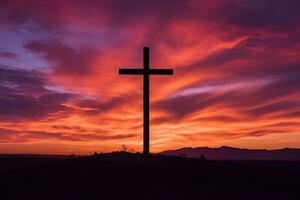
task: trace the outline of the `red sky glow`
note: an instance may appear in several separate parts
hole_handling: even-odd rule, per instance
[[[224,145],[236,147],[273,149],[286,147],[295,148],[300,147],[300,18],[300,2],[296,0],[155,0],[93,0],[89,1],[65,0],[40,1],[34,0],[5,0],[0,2],[0,153],[77,154],[89,154],[95,151],[106,152],[117,150],[124,144],[136,151],[142,151],[142,76],[119,76],[118,69],[124,67],[142,68],[142,47],[150,46],[150,64],[152,68],[173,68],[175,74],[171,76],[151,76],[151,151],[156,152],[188,146],[194,147],[201,146],[217,147]]]

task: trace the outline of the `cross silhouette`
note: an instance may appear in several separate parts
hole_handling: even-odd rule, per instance
[[[149,124],[149,109],[150,111],[149,105],[150,91],[149,93],[150,87],[150,75],[173,75],[173,69],[150,69],[149,58],[149,47],[144,47],[143,52],[143,56],[144,68],[142,69],[119,69],[119,74],[124,75],[143,75],[143,144],[143,151],[144,155],[148,155],[150,151],[149,144],[149,137],[150,133]]]

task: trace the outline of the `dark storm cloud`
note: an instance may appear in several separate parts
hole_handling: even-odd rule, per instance
[[[0,52],[0,58],[5,58],[14,60],[17,59],[18,55],[17,57],[17,54],[7,51],[4,51]]]
[[[18,69],[6,66],[0,66],[0,86],[4,89],[0,91],[1,92],[7,92],[11,91],[11,94],[28,94],[28,93],[32,94],[37,93],[46,92],[46,91],[45,87],[44,89],[45,81],[42,74],[36,71],[30,70],[26,70]]]
[[[53,132],[41,131],[26,131],[26,132],[17,138],[22,139],[26,141],[38,140],[43,139],[53,139],[69,141],[81,141],[81,139],[76,137],[76,135],[68,135],[60,133]]]
[[[82,126],[75,126],[59,125],[53,125],[52,128],[60,130],[71,131],[86,132],[88,131],[86,129],[81,127]]]
[[[90,72],[92,65],[91,65],[94,58],[99,55],[96,50],[89,48],[85,48],[75,49],[57,40],[51,41],[33,41],[26,44],[24,47],[34,53],[40,54],[48,61],[53,64],[53,67],[56,73],[68,74],[79,75],[85,74]]]
[[[223,69],[225,73],[234,73],[235,76],[239,75],[240,76],[247,74],[247,76],[271,75],[275,73],[286,73],[290,70],[297,70],[300,63],[299,61],[295,61],[296,54],[293,61],[287,58],[285,59],[281,57],[274,56],[277,51],[282,50],[283,55],[287,52],[293,48],[297,49],[300,43],[300,32],[295,32],[295,34],[283,35],[285,36],[275,34],[272,36],[256,35],[250,36],[242,40],[231,48],[217,49],[219,50],[214,51],[205,57],[194,63],[189,65],[182,66],[189,70],[199,70],[211,68],[221,68],[215,70],[221,70]],[[235,64],[234,61],[260,61],[259,65],[256,63],[241,63]]]
[[[36,71],[19,69],[0,67],[0,119],[3,121],[38,120],[47,118],[64,116],[77,111],[64,105],[69,102],[89,111],[79,112],[83,114],[97,114],[109,111],[136,97],[132,95],[123,97],[115,97],[103,102],[96,99],[85,99],[81,96],[77,94],[73,94],[66,92],[57,92],[53,90],[49,90],[47,87],[47,81],[44,74]]]
[[[281,134],[290,131],[287,129],[275,130],[264,128],[266,127],[258,127],[254,129],[240,130],[236,131],[224,131],[208,132],[200,133],[202,134],[206,134],[213,137],[217,137],[220,139],[238,139],[242,137],[248,136],[253,137],[259,137],[267,135],[277,134]]]
[[[64,101],[56,101],[58,100],[52,101],[44,101],[43,97],[39,98],[32,97],[21,95],[7,95],[5,96],[1,96],[0,101],[0,106],[1,112],[0,117],[2,121],[10,120],[27,119],[41,119],[45,117],[49,116],[49,114],[55,113],[61,111],[67,111],[68,109],[63,105],[61,104],[67,101],[67,99],[64,99]]]
[[[284,1],[280,0],[242,0],[238,1],[229,1],[222,6],[218,8],[219,13],[218,17],[223,17],[228,24],[238,25],[239,26],[249,28],[266,28],[274,30],[286,31],[292,27],[296,26],[297,23],[300,17],[299,10],[300,2],[297,0],[288,0]]]
[[[191,66],[193,68],[198,66],[209,67],[213,66],[216,67],[220,67],[220,65],[224,64],[227,62],[232,61],[237,59],[241,59],[246,56],[250,53],[248,49],[246,48],[241,47],[238,45],[232,48],[228,49],[226,49],[218,50],[212,53],[203,59],[198,63],[195,64]]]
[[[195,120],[195,121],[210,122],[216,122],[227,123],[231,123],[241,121],[243,120],[237,117],[233,117],[224,115],[215,115],[217,116],[207,117],[200,117],[196,119]]]
[[[64,11],[60,9],[59,1],[44,2],[32,1],[13,0],[5,1],[7,0],[2,0],[0,4],[0,12],[1,10],[0,19],[0,25],[17,31],[21,31],[21,28],[35,32],[40,31],[51,31],[55,32],[60,29],[65,22],[64,17]]]
[[[134,95],[126,95],[119,97],[114,97],[106,101],[101,101],[94,99],[83,99],[76,102],[76,105],[80,106],[80,107],[88,109],[89,110],[85,112],[88,114],[98,114],[109,111],[125,104],[127,105],[131,102],[137,98],[138,98],[136,94],[132,94]]]
[[[105,102],[100,102],[96,100],[83,100],[79,102],[79,106],[90,109],[87,113],[92,114],[101,113],[110,110],[119,106],[128,100],[124,99],[126,98],[120,97],[115,97]]]
[[[157,108],[165,110],[178,117],[183,117],[187,115],[215,105],[221,105],[230,107],[240,111],[245,115],[252,115],[256,117],[263,116],[269,113],[278,111],[289,112],[300,110],[297,101],[282,100],[292,95],[299,94],[300,82],[300,60],[297,56],[289,57],[284,54],[289,52],[291,47],[296,46],[300,44],[299,36],[294,35],[281,37],[279,36],[261,36],[257,35],[246,38],[231,48],[216,51],[189,67],[191,71],[203,70],[210,68],[219,73],[221,77],[186,86],[184,89],[211,86],[212,83],[219,82],[219,88],[235,80],[237,83],[241,81],[246,81],[253,85],[257,80],[261,80],[268,81],[261,85],[257,85],[256,89],[251,90],[242,88],[236,89],[232,91],[223,93],[217,93],[213,92],[189,95],[184,95],[173,98],[166,99],[156,103]],[[282,50],[282,56],[275,56],[279,50]],[[255,107],[262,104],[266,105],[256,109]],[[254,108],[249,110],[248,108]]]
[[[143,21],[148,18],[157,18],[161,19],[159,23],[164,23],[172,19],[177,19],[181,17],[183,13],[186,13],[184,9],[187,8],[188,2],[186,1],[176,0],[154,1],[145,1],[135,0],[123,1],[114,0],[110,1],[103,1],[106,2],[98,5],[99,6],[104,6],[104,8],[107,12],[106,14],[110,24],[111,23],[121,25],[125,25],[129,23],[134,23]],[[95,6],[94,4],[89,6]]]
[[[50,2],[46,1],[39,2],[35,1],[29,1],[13,0],[11,1],[2,1],[0,7],[0,25],[11,28],[23,27],[28,30],[35,31],[50,31],[54,33],[60,32],[69,22],[65,15],[73,17],[79,17],[85,21],[100,25],[104,23],[113,26],[125,26],[132,25],[153,19],[160,19],[161,23],[154,23],[161,27],[171,19],[180,19],[181,14],[184,13],[187,4],[185,1],[177,0],[153,1],[140,1],[136,0],[122,1],[113,0],[93,1],[86,2],[74,0],[70,2],[67,2],[56,0]]]
[[[252,1],[248,0],[228,1],[183,1],[177,0],[173,1],[169,0],[163,1],[140,1],[136,0],[122,1],[89,1],[89,3],[82,1],[75,1],[71,4],[59,1],[46,2],[24,1],[12,1],[4,2],[1,8],[3,17],[8,19],[12,18],[13,24],[25,24],[33,21],[37,24],[43,24],[45,28],[53,29],[59,32],[66,32],[60,28],[70,25],[66,19],[73,19],[72,23],[78,19],[89,24],[98,24],[103,27],[108,27],[115,32],[122,32],[123,30],[132,29],[132,26],[147,24],[151,31],[145,33],[145,43],[166,43],[171,47],[178,47],[178,41],[183,46],[179,39],[169,40],[173,33],[169,31],[169,25],[173,23],[188,22],[195,22],[213,28],[213,34],[219,37],[226,38],[236,35],[250,37],[243,42],[247,44],[240,44],[232,48],[218,50],[200,61],[191,66],[190,68],[218,66],[230,61],[244,59],[262,58],[266,54],[257,53],[257,48],[283,48],[299,42],[300,38],[296,25],[300,15],[298,11],[299,2],[295,0],[290,0],[286,1],[274,0]],[[35,53],[42,55],[47,61],[51,62],[54,69],[57,73],[69,73],[72,75],[77,75],[89,73],[91,69],[90,61],[98,54],[94,49],[81,48],[75,49],[67,45],[60,41],[34,41],[27,44],[25,47]],[[290,35],[285,39],[268,36],[269,32],[273,34],[280,33],[283,31]],[[248,36],[261,33],[259,28],[265,29],[264,36],[252,37]],[[67,14],[60,8],[65,7]],[[127,43],[134,42],[127,38]],[[49,34],[53,37],[58,33]],[[63,17],[64,13],[69,17]]]
[[[187,115],[201,110],[209,107],[215,105],[219,104],[223,102],[228,98],[229,100],[229,94],[217,95],[213,93],[200,93],[202,94],[197,94],[181,96],[163,100],[154,104],[152,108],[160,110],[165,110],[179,118],[183,117]]]
[[[230,107],[240,111],[245,115],[263,116],[269,113],[279,111],[291,112],[298,109],[298,103],[279,99],[298,92],[300,85],[300,65],[297,59],[290,60],[289,58],[275,56],[278,49],[283,50],[283,54],[291,50],[290,47],[297,47],[300,42],[298,31],[283,35],[279,32],[286,31],[284,27],[289,26],[294,27],[295,20],[300,16],[295,7],[288,11],[286,7],[296,6],[297,2],[295,1],[282,2],[276,1],[237,1],[229,3],[225,3],[218,8],[220,13],[224,13],[226,15],[217,15],[224,17],[229,25],[236,25],[256,29],[258,27],[276,30],[271,35],[270,33],[250,35],[231,48],[220,49],[203,58],[198,62],[186,67],[192,71],[210,68],[223,75],[223,81],[235,80],[244,80],[256,78],[270,81],[270,83],[260,86],[254,90],[237,89],[233,91],[222,93],[217,93],[213,92],[180,96],[163,100],[154,104],[154,108],[164,110],[173,115],[180,118],[190,114],[212,106],[219,105],[226,107]],[[201,86],[205,86],[205,82],[197,85],[190,85],[185,88]],[[278,20],[275,19],[282,14],[282,19]],[[254,108],[263,103],[265,106]],[[218,77],[217,81],[221,81],[222,77]],[[267,11],[268,15],[263,14]],[[282,30],[279,29],[282,24]]]
[[[1,2],[0,9],[2,11],[0,15],[0,25],[5,26],[12,27],[24,24],[29,18],[27,14],[24,12],[20,12],[20,10],[16,11],[13,11],[3,5],[7,4],[6,5],[10,4],[8,0],[7,2]]]
[[[102,134],[96,133],[82,133],[78,134],[72,133],[55,132],[41,131],[21,131],[17,130],[0,128],[0,143],[4,143],[9,142],[7,143],[16,142],[21,143],[44,140],[57,140],[73,142],[76,141],[81,141],[100,140],[104,141],[105,140],[115,140],[128,138],[132,138],[138,136],[135,134],[123,134],[109,135],[101,133]]]
[[[265,115],[278,112],[293,113],[300,110],[300,103],[296,100],[286,100],[287,97],[294,94],[299,94],[300,80],[300,69],[282,74],[275,73],[271,82],[254,90],[252,89],[237,88],[226,92],[205,92],[197,94],[181,95],[175,97],[162,100],[153,104],[153,109],[164,110],[176,117],[181,118],[191,114],[213,106],[221,106],[234,109],[240,112],[243,116],[252,117],[261,117]],[[294,117],[298,117],[300,115],[294,115]],[[291,113],[289,117],[293,117]],[[222,121],[224,119],[218,119]]]
[[[11,138],[10,137],[15,135],[16,131],[8,129],[0,128],[0,137],[2,140],[5,139]]]
[[[250,29],[255,29],[259,28],[285,31],[297,25],[300,15],[297,9],[300,5],[299,1],[295,0],[256,0],[218,1],[214,0],[194,1],[170,0],[159,1],[131,0],[122,1],[116,0],[91,1],[87,2],[74,0],[69,2],[55,0],[50,2],[46,1],[39,2],[35,1],[28,1],[13,0],[1,2],[0,9],[1,13],[0,18],[0,24],[5,26],[16,27],[22,25],[32,29],[33,25],[38,30],[56,31],[67,25],[69,17],[79,17],[81,20],[101,25],[105,24],[107,25],[114,26],[116,30],[127,26],[140,25],[147,22],[147,26],[159,28],[147,37],[153,37],[157,33],[163,32],[167,27],[167,25],[173,22],[188,21],[217,25],[222,32],[222,27],[226,30],[232,26],[236,26],[241,27],[241,30],[232,30],[229,34],[234,35],[239,34],[236,32],[244,32],[243,28]]]
[[[271,128],[276,128],[287,127],[300,126],[300,123],[298,122],[281,122],[277,123],[274,123],[266,126],[264,127]]]
[[[283,102],[278,102],[269,104],[265,106],[260,107],[252,109],[247,111],[247,113],[255,117],[259,117],[272,113],[280,112],[290,110],[299,110],[300,108],[300,104],[299,102],[289,101],[281,101]]]
[[[63,1],[15,1],[2,1],[0,7],[0,26],[18,29],[35,31],[37,38],[45,38],[41,40],[27,42],[25,48],[31,52],[40,56],[48,62],[57,74],[68,74],[72,76],[89,75],[93,70],[91,61],[99,56],[99,52],[91,48],[75,48],[65,43],[61,40],[53,40],[57,35],[67,37],[73,31],[67,28],[75,28],[74,32],[89,29],[93,31],[93,27],[108,28],[112,36],[104,37],[109,42],[124,37],[124,44],[130,46],[136,42],[137,37],[127,37],[128,31],[137,30],[138,34],[142,34],[143,42],[148,43],[154,46],[165,45],[180,52],[185,51],[187,47],[195,45],[194,40],[186,42],[185,38],[190,38],[189,33],[198,33],[199,29],[205,32],[198,35],[206,41],[205,35],[214,36],[207,40],[215,40],[227,48],[220,48],[203,58],[198,58],[198,62],[183,66],[176,66],[179,70],[188,69],[197,75],[200,70],[211,70],[213,74],[217,74],[217,79],[225,84],[227,80],[250,80],[254,78],[270,81],[268,83],[254,87],[252,82],[252,89],[242,87],[228,92],[209,92],[178,96],[161,100],[152,105],[155,110],[164,110],[172,116],[153,119],[153,123],[177,122],[188,115],[216,106],[232,109],[242,117],[237,119],[225,116],[216,116],[205,118],[199,118],[199,121],[217,121],[225,123],[257,118],[275,114],[280,117],[293,118],[300,118],[299,103],[288,96],[299,94],[300,82],[300,60],[299,47],[300,41],[299,26],[300,14],[299,10],[300,2],[296,0],[256,0],[216,1],[212,0],[200,1],[169,0],[161,1],[149,1],[135,0],[119,1],[115,0],[95,1],[72,1],[72,3]],[[44,89],[45,81],[39,73],[16,70],[5,71],[0,71],[0,118],[10,118],[42,119],[50,114],[66,110],[64,103],[69,101],[71,97],[67,94],[58,93]],[[75,101],[76,105],[89,110],[85,113],[93,114],[109,111],[133,100],[127,97],[116,97],[106,101],[86,100]],[[85,138],[105,139],[111,136],[97,136],[93,134],[85,134],[84,138],[69,136],[61,136],[40,132],[32,132],[30,137],[50,137],[65,140],[85,140]],[[187,24],[187,31],[183,37],[172,30],[170,26]],[[245,135],[260,136],[271,132],[265,129],[248,131]],[[54,127],[52,128],[68,131],[83,131],[76,127]],[[211,78],[208,73],[200,76],[215,82],[215,77]],[[194,84],[186,87],[205,86],[205,82]],[[239,39],[239,43],[231,47],[227,43],[233,44],[233,39]],[[39,35],[37,31],[46,31],[46,36]],[[188,23],[193,23],[193,28],[189,29]],[[232,133],[235,138],[241,137],[236,133]],[[114,37],[113,33],[119,33],[118,37]]]
[[[41,74],[35,71],[28,71],[28,70],[0,68],[0,111],[0,117],[2,121],[27,120],[35,120],[44,118],[54,113],[61,111],[66,111],[69,109],[62,104],[66,102],[73,96],[67,93],[59,93],[49,90],[45,88],[46,85],[45,80]]]
[[[150,123],[153,124],[157,125],[160,124],[174,122],[176,119],[174,117],[170,116],[168,117],[160,117],[152,118]]]
[[[220,70],[224,69],[226,73],[230,72],[235,73],[239,72],[239,68],[233,66],[236,66],[230,63],[239,60],[255,60],[259,58],[257,52],[255,52],[255,48],[261,47],[264,45],[263,40],[260,36],[253,36],[245,39],[241,41],[237,44],[230,48],[225,48],[214,51],[198,61],[193,63],[189,65],[181,66],[187,70],[192,70],[190,71],[199,70],[204,70],[210,68],[218,68],[214,70]],[[243,67],[242,72],[248,69]]]
[[[87,140],[85,141],[92,140],[116,140],[121,139],[132,138],[137,137],[137,134],[119,134],[109,135],[91,134],[83,134],[78,137],[82,139],[83,140]]]

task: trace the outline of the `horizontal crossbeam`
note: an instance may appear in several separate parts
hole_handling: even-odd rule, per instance
[[[149,69],[149,74],[154,75],[173,75],[173,69]]]
[[[153,75],[173,75],[173,70],[171,69],[145,69],[147,70],[143,69],[119,69],[119,74],[135,75],[139,75],[148,74],[146,73]]]

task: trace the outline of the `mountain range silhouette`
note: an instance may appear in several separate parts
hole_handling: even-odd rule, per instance
[[[168,155],[185,157],[196,158],[205,157],[206,159],[221,160],[300,160],[300,149],[292,148],[287,148],[274,150],[258,149],[252,149],[236,148],[227,146],[223,146],[218,148],[200,147],[193,148],[191,147],[186,147],[175,150],[169,150],[161,152],[162,155]]]

